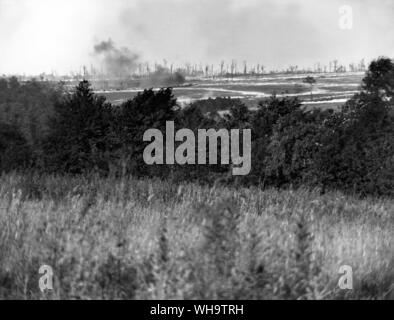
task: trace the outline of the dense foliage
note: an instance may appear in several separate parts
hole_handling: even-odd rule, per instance
[[[359,194],[394,195],[394,113],[393,108],[394,84],[394,63],[389,59],[381,58],[371,63],[363,81],[362,90],[351,99],[338,111],[305,110],[297,98],[278,98],[274,96],[260,102],[256,111],[251,111],[239,100],[221,98],[193,103],[183,109],[179,108],[170,88],[157,91],[146,90],[118,107],[113,106],[103,98],[95,95],[88,81],[81,82],[73,94],[65,94],[60,88],[33,82],[21,84],[15,78],[0,81],[0,170],[7,171],[32,165],[38,170],[76,174],[92,171],[104,174],[169,177],[178,180],[197,180],[204,183],[231,182],[280,187],[305,185],[325,189],[338,189]],[[188,128],[194,131],[203,128],[236,128],[252,130],[252,172],[249,176],[233,178],[229,173],[230,167],[221,165],[157,166],[146,166],[142,158],[143,151],[147,143],[141,138],[147,129],[155,128],[164,131],[166,121],[175,121],[177,129]],[[218,115],[220,110],[228,110],[226,114]]]

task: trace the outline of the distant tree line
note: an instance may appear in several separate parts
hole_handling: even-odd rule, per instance
[[[12,170],[34,170],[67,174],[81,174],[96,172],[105,175],[133,175],[138,177],[155,176],[169,179],[195,181],[203,183],[252,184],[268,187],[306,186],[340,190],[366,195],[394,195],[394,64],[390,59],[381,58],[371,63],[363,81],[362,90],[346,103],[339,111],[327,110],[305,110],[298,98],[278,98],[274,96],[259,102],[257,111],[251,111],[239,100],[219,98],[193,103],[184,108],[179,108],[170,87],[158,91],[146,90],[119,106],[113,106],[102,97],[95,94],[87,81],[81,82],[73,93],[66,93],[62,87],[33,81],[21,84],[15,78],[0,80],[0,171],[5,172]],[[143,151],[147,144],[143,142],[143,134],[147,129],[156,128],[165,131],[166,121],[174,121],[177,128],[188,128],[192,130],[215,128],[248,128],[252,130],[252,173],[245,177],[232,177],[228,166],[216,165],[175,165],[147,166],[143,160]],[[224,108],[230,111],[220,116],[216,111]]]

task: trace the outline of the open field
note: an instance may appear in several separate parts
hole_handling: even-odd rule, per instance
[[[242,77],[210,79],[206,78],[189,79],[190,85],[183,87],[178,87],[174,88],[174,93],[178,100],[179,104],[183,105],[191,102],[197,100],[220,97],[227,97],[238,98],[247,101],[249,105],[254,104],[260,99],[275,94],[278,96],[298,96],[308,107],[335,108],[342,104],[359,90],[360,84],[364,73],[329,73],[325,74],[310,74],[316,78],[317,82],[313,90],[313,101],[310,100],[310,86],[306,84],[302,81],[308,74],[296,75],[282,74],[251,77]],[[127,90],[113,91],[99,91],[97,92],[105,96],[111,101],[116,103],[120,103],[127,99],[134,97],[142,89],[136,88],[131,88]]]
[[[75,178],[10,174],[0,176],[0,298],[67,299],[93,298],[134,299],[260,299],[325,299],[340,298],[387,299],[394,298],[394,224],[393,215],[394,201],[387,199],[368,199],[362,200],[336,193],[321,195],[317,192],[304,190],[286,191],[205,187],[189,184],[180,185],[163,181],[86,177]],[[38,288],[38,269],[43,263],[53,267],[55,276],[54,291],[46,295],[41,294]],[[342,290],[338,289],[339,269],[342,264],[352,266],[354,274],[354,290]]]

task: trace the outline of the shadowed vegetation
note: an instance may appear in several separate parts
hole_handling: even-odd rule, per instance
[[[292,299],[387,299],[393,296],[394,266],[392,250],[394,243],[392,209],[394,205],[393,200],[359,199],[332,192],[322,196],[314,191],[288,191],[200,187],[194,184],[179,184],[150,180],[87,177],[69,178],[50,176],[21,176],[11,174],[0,177],[0,284],[0,298],[63,299]],[[55,276],[54,292],[43,294],[38,289],[38,269],[43,263],[53,267]],[[338,286],[340,265],[352,265],[354,274],[354,290],[340,290]]]

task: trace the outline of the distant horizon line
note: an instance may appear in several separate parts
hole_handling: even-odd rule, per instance
[[[212,75],[219,75],[230,74],[234,75],[247,74],[291,73],[303,72],[318,73],[329,73],[338,72],[331,69],[337,67],[346,69],[345,72],[358,72],[354,70],[350,70],[352,65],[356,68],[366,70],[368,65],[374,60],[379,57],[375,58],[362,58],[355,62],[342,62],[338,59],[332,59],[326,63],[317,62],[307,67],[296,64],[289,64],[285,66],[276,68],[272,67],[265,68],[264,63],[249,62],[245,59],[241,60],[234,59],[228,60],[223,60],[218,63],[187,62],[183,63],[176,63],[170,62],[164,59],[160,62],[142,62],[130,67],[132,69],[126,76],[133,76],[154,73],[159,67],[174,72],[179,71],[189,73],[205,73],[205,69]],[[66,72],[60,72],[54,69],[50,71],[44,71],[35,73],[15,72],[0,72],[0,77],[12,77],[12,76],[33,78],[42,76],[71,77],[87,74],[94,75],[110,75],[103,64],[97,67],[97,64],[91,63],[80,65],[78,69],[70,70]],[[247,72],[244,71],[246,61]],[[220,69],[223,62],[224,68]],[[146,73],[146,68],[151,71]],[[145,70],[141,72],[141,68],[145,68]],[[230,68],[234,68],[232,72]],[[364,64],[362,67],[360,64]]]

